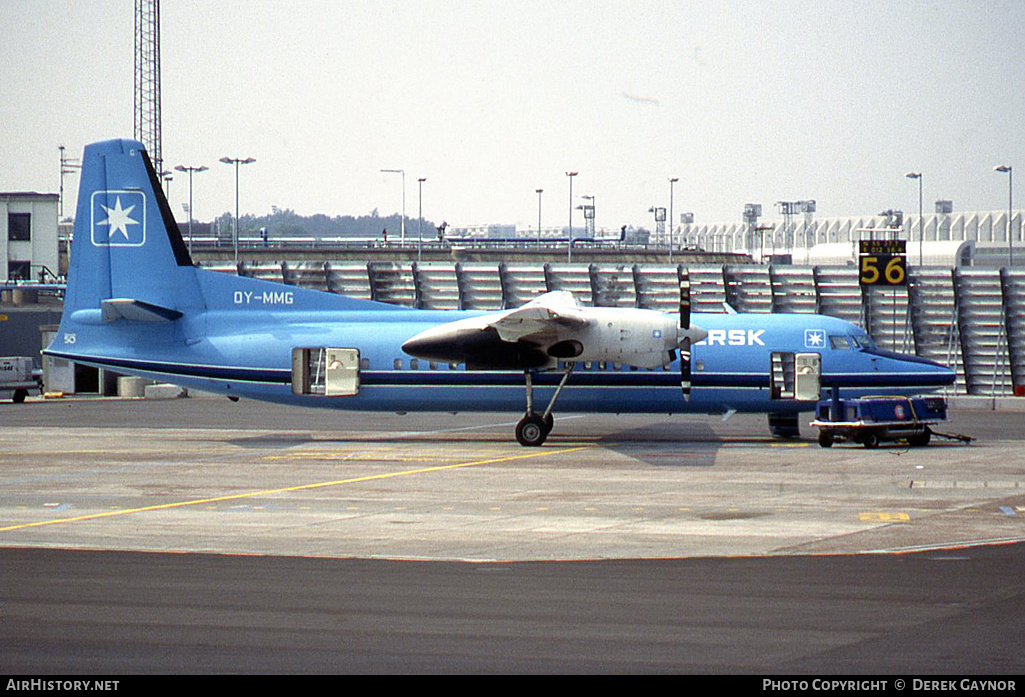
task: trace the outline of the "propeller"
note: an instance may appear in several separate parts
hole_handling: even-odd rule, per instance
[[[689,271],[682,269],[679,273],[680,288],[679,299],[680,327],[682,338],[679,343],[680,350],[681,386],[685,400],[689,401],[691,389],[691,352],[690,323],[691,305]]]

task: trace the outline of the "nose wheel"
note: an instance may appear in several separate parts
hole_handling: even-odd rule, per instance
[[[532,372],[525,370],[525,376],[527,400],[527,411],[525,415],[518,423],[516,427],[516,439],[524,447],[537,447],[543,444],[553,427],[554,423],[554,418],[552,414],[553,407],[575,366],[575,363],[570,363],[553,395],[547,408],[543,413],[539,413],[534,410],[533,388]]]
[[[534,447],[542,445],[550,432],[554,421],[551,417],[547,420],[541,415],[534,413],[523,417],[517,425],[516,430],[516,437],[518,442],[525,447]]]

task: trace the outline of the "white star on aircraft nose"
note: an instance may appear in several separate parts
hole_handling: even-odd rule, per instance
[[[116,199],[115,207],[111,208],[100,204],[108,216],[106,220],[100,221],[98,224],[111,226],[108,238],[119,232],[128,241],[130,236],[127,230],[127,225],[138,225],[139,221],[130,218],[130,214],[136,206],[134,204],[125,209],[122,206],[119,195]]]

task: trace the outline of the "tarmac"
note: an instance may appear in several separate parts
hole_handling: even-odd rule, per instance
[[[31,400],[23,405],[0,405],[0,419],[11,426],[0,432],[0,546],[466,561],[521,561],[894,552],[1025,539],[1025,465],[1021,453],[1025,422],[1021,413],[956,410],[943,430],[977,437],[971,444],[937,438],[925,449],[893,444],[871,450],[853,445],[818,448],[812,427],[804,426],[802,440],[782,441],[769,438],[764,416],[626,416],[560,415],[544,448],[522,448],[512,438],[517,414],[371,414],[288,408],[254,402],[191,398],[164,400]]]
[[[969,444],[937,437],[927,448],[818,446],[811,427],[793,442],[771,439],[764,416],[604,416],[560,413],[543,448],[522,448],[512,436],[517,414],[366,414],[300,409],[222,399],[30,399],[24,405],[0,404],[0,606],[4,607],[0,674],[121,676],[118,690],[145,685],[131,677],[146,674],[385,673],[702,673],[789,676],[873,675],[911,680],[924,675],[1021,674],[1025,667],[1020,611],[1025,596],[1025,478],[1022,413],[995,410],[980,401],[955,410],[943,431],[977,438]]]

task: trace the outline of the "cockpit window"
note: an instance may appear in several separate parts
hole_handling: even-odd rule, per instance
[[[848,336],[838,335],[832,335],[829,337],[830,343],[833,349],[850,349],[851,345],[848,340]]]
[[[865,348],[875,348],[875,342],[866,334],[860,334],[849,337],[856,347]]]

